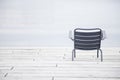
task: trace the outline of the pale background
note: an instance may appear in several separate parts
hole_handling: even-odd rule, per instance
[[[73,43],[72,42],[68,37],[68,32],[73,29],[77,27],[84,28],[84,27],[88,28],[93,27],[97,27],[101,28],[105,30],[107,35],[107,39],[102,42],[102,46],[109,47],[113,47],[113,46],[117,47],[119,46],[120,48],[120,0],[0,0],[0,47],[72,47]]]

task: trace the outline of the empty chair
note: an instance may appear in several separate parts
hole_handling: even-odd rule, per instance
[[[80,28],[76,28],[74,31],[74,39],[70,38],[74,41],[74,48],[72,52],[72,62],[76,56],[76,50],[97,50],[97,59],[99,56],[99,51],[101,54],[101,61],[103,61],[103,56],[101,48],[100,50],[101,46],[101,42],[103,35],[102,34],[102,30],[99,28],[85,29]]]

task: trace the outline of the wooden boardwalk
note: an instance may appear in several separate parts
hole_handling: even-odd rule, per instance
[[[100,59],[96,58],[96,51],[77,51],[77,59],[76,57],[75,61],[71,61],[71,48],[0,48],[0,80],[120,80],[120,48],[104,48],[103,51],[104,57],[104,61],[100,63]]]

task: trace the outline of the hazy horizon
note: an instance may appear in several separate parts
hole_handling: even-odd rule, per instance
[[[66,47],[73,46],[73,42],[68,38],[69,32],[69,30],[73,30],[77,27],[84,28],[93,28],[98,27],[106,31],[107,36],[107,40],[102,41],[102,46],[113,47],[120,47],[120,36],[119,38],[120,32],[120,1],[118,0],[0,0],[0,47],[43,47],[60,47]]]

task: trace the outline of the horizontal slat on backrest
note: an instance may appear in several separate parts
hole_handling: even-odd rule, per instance
[[[100,35],[102,33],[99,31],[97,32],[75,32],[75,35],[88,36]]]
[[[98,39],[91,40],[87,40],[75,39],[75,43],[80,43],[87,44],[100,43],[100,40]]]
[[[89,40],[98,39],[100,40],[100,35],[96,36],[85,36],[75,35],[75,39],[85,40]]]
[[[87,51],[88,47],[90,49],[91,48],[92,50],[92,48],[96,49],[100,48],[100,42],[96,41],[96,43],[94,42],[91,43],[90,41],[88,42],[89,41],[84,42],[86,41],[82,42],[75,42],[74,45],[75,43],[75,48],[82,48],[80,49],[84,48],[85,50],[85,47]]]
[[[76,45],[92,45],[101,44],[97,42],[98,43],[83,43],[75,42]]]
[[[93,47],[84,47],[86,48],[82,47],[76,47],[75,49],[87,50],[94,50],[99,48]]]
[[[101,44],[77,44],[76,42],[75,46],[86,47],[97,47]]]

